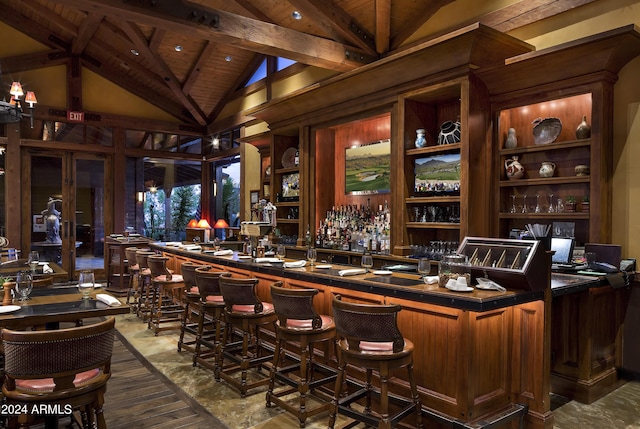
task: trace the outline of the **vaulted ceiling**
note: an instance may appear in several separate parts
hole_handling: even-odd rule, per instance
[[[0,58],[3,73],[8,73],[62,64],[79,64],[152,103],[187,124],[206,126],[212,124],[226,103],[247,80],[266,56],[280,56],[305,64],[341,72],[348,71],[374,61],[390,53],[411,46],[417,37],[424,40],[473,22],[479,22],[505,32],[556,15],[595,0],[522,0],[474,17],[467,22],[458,22],[435,32],[424,31],[437,12],[455,0],[195,0],[191,2],[174,0],[1,0],[0,20],[48,47],[48,51],[41,54]],[[294,19],[294,11],[300,12],[302,19]],[[68,108],[75,109],[72,96]]]

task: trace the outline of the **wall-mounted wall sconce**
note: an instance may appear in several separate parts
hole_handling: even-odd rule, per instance
[[[212,183],[212,193],[214,198],[218,197],[217,196],[217,182],[214,180]]]
[[[143,203],[145,200],[145,193],[146,192],[140,191],[136,193],[136,201],[139,203]]]
[[[214,137],[212,140],[212,146],[214,150],[219,150],[220,146],[220,141],[218,137]]]

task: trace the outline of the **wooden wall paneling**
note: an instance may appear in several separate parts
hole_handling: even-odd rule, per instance
[[[336,160],[335,129],[330,127],[314,129],[311,147],[315,157],[315,163],[310,163],[309,166],[314,186],[312,187],[315,197],[309,196],[308,200],[310,213],[312,217],[312,224],[317,228],[321,219],[325,219],[327,207],[331,207],[334,203],[334,196],[336,192],[336,183],[339,170],[336,167]]]

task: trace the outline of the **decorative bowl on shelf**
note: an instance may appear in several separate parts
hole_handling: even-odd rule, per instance
[[[562,124],[559,118],[537,118],[532,123],[534,127],[533,128],[534,143],[538,145],[552,143],[558,138],[562,130]]]
[[[287,149],[284,153],[282,157],[282,164],[283,168],[291,168],[296,167],[295,159],[295,155],[297,151],[297,149],[293,147]]]

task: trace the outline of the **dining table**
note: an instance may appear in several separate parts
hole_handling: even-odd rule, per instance
[[[84,299],[76,285],[67,285],[43,288],[34,288],[27,301],[19,301],[15,298],[11,304],[0,306],[0,328],[21,329],[37,326],[45,326],[49,329],[53,329],[62,322],[77,322],[82,319],[109,316],[121,314],[126,314],[130,312],[130,306],[123,303],[109,305],[102,300],[107,296],[112,297],[101,287],[97,287],[91,294],[89,299]]]

